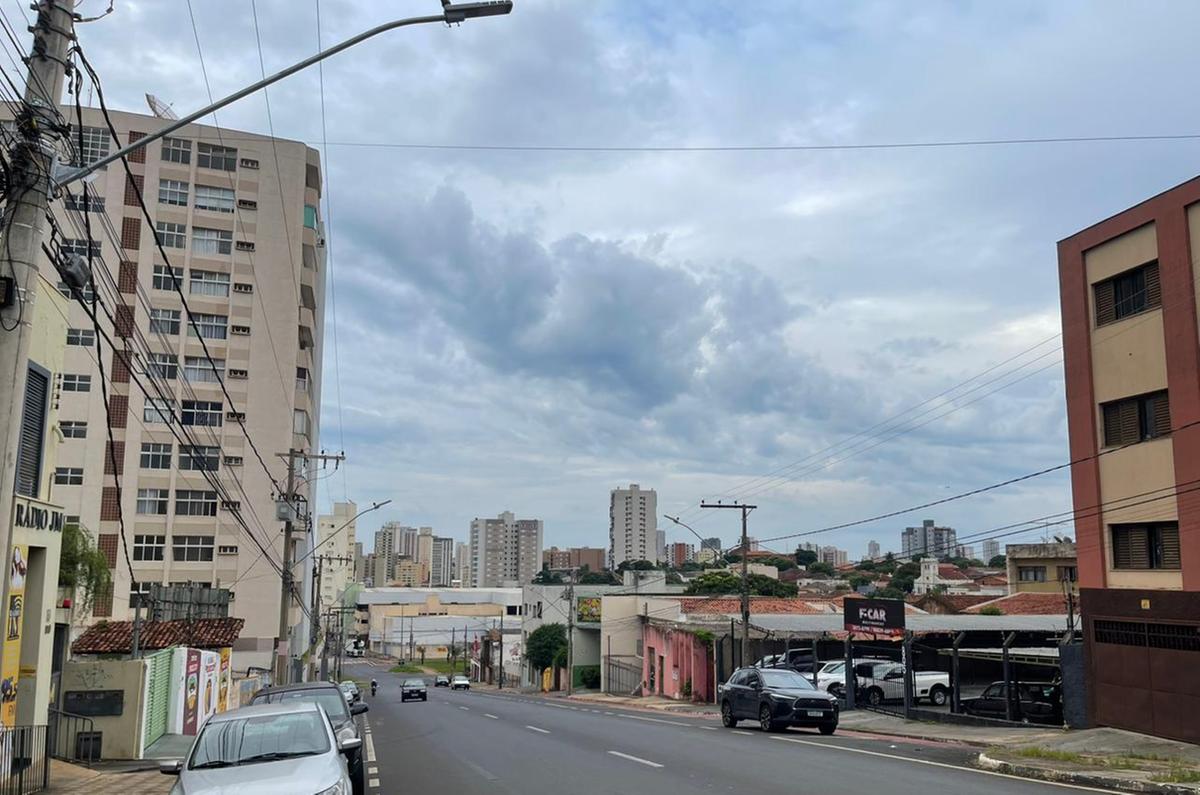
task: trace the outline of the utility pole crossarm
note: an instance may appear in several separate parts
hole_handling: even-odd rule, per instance
[[[749,649],[750,609],[748,570],[748,560],[749,544],[747,530],[748,513],[758,506],[738,502],[726,503],[722,502],[712,503],[702,501],[700,507],[707,509],[738,509],[741,513],[741,611],[742,627],[741,650],[741,666],[748,665]]]

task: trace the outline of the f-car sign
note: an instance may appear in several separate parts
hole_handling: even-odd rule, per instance
[[[905,627],[905,607],[903,601],[890,599],[844,598],[844,626],[847,631],[864,634],[889,635],[903,635]]]

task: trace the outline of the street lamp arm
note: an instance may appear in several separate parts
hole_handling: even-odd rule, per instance
[[[332,541],[335,536],[355,521],[360,517],[368,513],[379,509],[391,503],[392,499],[388,499],[381,502],[376,503],[360,511],[332,532],[330,533],[329,537],[319,543],[314,545],[312,549],[295,561],[293,565],[297,565],[315,553],[321,546]]]
[[[511,10],[511,3],[469,3],[458,5],[446,5],[442,14],[405,18],[382,24],[332,46],[185,116],[160,129],[145,136],[88,165],[70,172],[54,182],[56,188],[81,179],[112,162],[116,161],[180,129],[217,110],[329,57],[385,32],[405,26],[442,22],[446,23],[459,22],[469,17],[486,15],[473,7],[493,7]],[[497,10],[491,14],[508,12]]]

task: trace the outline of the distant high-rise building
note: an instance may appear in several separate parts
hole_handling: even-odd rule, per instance
[[[389,580],[394,576],[397,559],[401,556],[417,560],[417,545],[418,529],[405,526],[398,522],[393,521],[385,523],[375,535],[374,554],[384,559],[384,570]]]
[[[543,564],[554,570],[577,570],[586,566],[589,571],[599,571],[606,568],[606,552],[603,548],[577,547],[562,549],[553,546],[548,550],[543,551]]]
[[[408,557],[401,557],[397,560],[393,579],[387,584],[405,587],[416,587],[424,585],[427,574],[426,568],[418,562]]]
[[[666,550],[666,531],[661,529],[656,531],[655,535],[656,543],[656,553],[655,562],[660,563],[666,562],[667,555]]]
[[[460,542],[455,543],[455,578],[458,582],[460,587],[471,587],[470,562],[470,547],[468,543]]]
[[[961,558],[970,559],[974,558],[974,545],[957,545],[955,549],[955,556]]]
[[[429,573],[429,583],[431,587],[449,587],[454,577],[454,539],[436,536],[432,538]]]
[[[473,519],[470,530],[470,561],[472,587],[518,587],[529,583],[541,569],[542,555],[543,521],[534,519],[517,519],[507,510],[494,519]]]
[[[908,527],[902,533],[902,557],[909,559],[921,556],[947,557],[953,554],[957,545],[956,532],[953,528],[945,527],[936,527],[933,519],[926,519],[919,527]]]
[[[695,546],[689,543],[676,542],[669,545],[667,549],[667,564],[676,568],[682,567],[686,563],[695,562]]]
[[[982,542],[983,557],[984,563],[989,562],[994,558],[1001,554],[999,541],[995,539],[989,539]]]
[[[420,527],[416,541],[416,552],[414,559],[423,566],[427,576],[430,576],[432,569],[432,560],[434,537],[432,528],[428,527]],[[425,585],[431,584],[426,581]]]
[[[716,537],[709,537],[703,539],[701,543],[701,549],[714,550],[719,554],[723,550],[721,538]]]
[[[332,514],[319,516],[317,526],[318,554],[322,557],[321,566],[320,601],[323,606],[337,605],[346,588],[351,582],[355,572],[355,519],[358,507],[352,502],[334,502]]]
[[[877,541],[872,540],[868,542],[867,549],[867,560],[876,560],[880,558],[881,547]]]
[[[642,490],[638,484],[631,484],[628,489],[613,489],[610,493],[610,529],[609,568],[616,569],[622,562],[644,560],[657,561],[662,559],[664,552],[660,547],[657,525],[657,495],[653,489]],[[661,544],[665,547],[665,533]]]
[[[819,560],[822,562],[834,567],[842,566],[848,564],[848,551],[830,545],[822,547],[819,553]]]

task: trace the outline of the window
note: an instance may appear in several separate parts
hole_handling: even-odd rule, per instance
[[[1125,524],[1111,526],[1113,567],[1119,569],[1180,569],[1180,547],[1178,522],[1162,522],[1137,525]]]
[[[175,291],[177,282],[182,286],[183,274],[183,267],[160,265],[154,265],[153,269],[152,284],[153,288],[161,290]]]
[[[195,382],[220,383],[225,363],[223,359],[210,359],[205,357],[185,356],[184,373],[185,377],[188,381]]]
[[[1057,568],[1059,581],[1072,582],[1077,582],[1077,566],[1058,566]]]
[[[83,468],[59,467],[55,469],[54,483],[58,485],[83,485]]]
[[[216,491],[178,489],[176,493],[175,508],[175,516],[216,516],[217,508]]]
[[[233,292],[247,294],[253,293],[253,285],[250,283],[242,283],[233,283]]]
[[[234,213],[235,193],[232,189],[201,185],[197,185],[195,191],[195,209],[207,210],[226,213]]]
[[[146,608],[150,606],[150,595],[152,587],[161,583],[143,582],[140,581],[136,583],[131,583],[130,589],[129,606],[131,608],[141,607]],[[156,560],[163,560],[161,554]]]
[[[65,255],[75,254],[86,258],[89,254],[93,257],[101,257],[101,245],[99,241],[74,238],[66,238],[61,241],[60,248],[61,252]]]
[[[186,425],[209,426],[222,426],[222,403],[211,401],[184,400],[182,406],[182,424]]]
[[[317,208],[311,205],[304,205],[304,227],[316,230],[318,218]]]
[[[250,327],[243,325],[233,325],[230,329],[230,333],[237,335],[250,335]]]
[[[93,329],[81,329],[69,328],[67,332],[67,345],[72,346],[85,346],[89,347],[94,346],[95,340],[95,333]]]
[[[169,469],[171,464],[172,448],[172,443],[142,443],[140,455],[140,467],[146,469]]]
[[[218,547],[218,554],[223,555],[236,555],[238,552],[238,547],[235,545],[222,545]]]
[[[186,247],[186,241],[187,231],[186,224],[158,221],[156,224],[156,229],[158,233],[158,237],[163,247],[182,249]]]
[[[226,171],[235,171],[237,163],[237,149],[209,144],[201,142],[197,148],[197,166]]]
[[[1018,580],[1021,582],[1046,582],[1046,566],[1018,566]]]
[[[62,434],[64,438],[86,438],[87,434],[87,427],[88,423],[85,421],[60,421],[59,426]]]
[[[240,164],[242,168],[257,169],[260,167],[259,161],[256,159],[244,157],[240,159]]]
[[[1166,390],[1158,392],[1127,398],[1102,404],[1104,439],[1104,446],[1111,447],[1132,444],[1167,435],[1171,432],[1171,424],[1168,394]]]
[[[143,422],[148,423],[158,423],[171,424],[175,416],[175,408],[174,401],[170,399],[161,400],[148,397],[144,405],[143,416]]]
[[[136,513],[143,515],[166,515],[168,511],[169,490],[164,488],[139,488],[137,494]]]
[[[181,535],[172,537],[173,561],[213,561],[214,541],[213,537],[189,535]]]
[[[185,181],[166,179],[160,179],[159,192],[159,202],[165,204],[187,207],[188,199],[189,184]],[[199,185],[196,190],[199,191]]]
[[[66,298],[70,300],[79,295],[83,300],[90,304],[94,296],[94,292],[90,284],[76,290],[71,287],[64,281],[57,282],[57,290]]]
[[[62,377],[62,391],[67,392],[90,392],[91,380],[91,375],[75,374],[64,374]]]
[[[153,333],[159,333],[173,335],[178,335],[180,328],[180,310],[151,308],[149,330]]]
[[[208,339],[227,339],[227,316],[222,315],[199,313],[191,313],[193,323],[189,325],[189,335],[195,336],[198,328],[200,337]]]
[[[64,198],[65,206],[67,210],[72,211],[85,212],[84,196],[80,194],[67,193]],[[97,196],[89,194],[87,198],[87,211],[101,213],[105,212],[104,197]]]
[[[220,452],[219,446],[197,446],[193,447],[180,447],[179,469],[189,471],[215,471],[219,470]]]
[[[148,373],[155,375],[164,379],[173,380],[177,378],[178,364],[178,360],[176,354],[164,353],[150,353],[147,368]]]
[[[70,145],[76,149],[73,165],[80,167],[90,165],[109,154],[111,139],[107,130],[100,127],[83,126],[82,129],[72,124],[70,134]]]
[[[161,157],[163,161],[184,164],[190,164],[192,147],[192,141],[167,137],[162,139]]]
[[[308,370],[303,367],[297,367],[296,372],[296,388],[301,391],[307,391],[309,383],[308,378]]]
[[[1097,327],[1161,306],[1161,289],[1158,261],[1153,261],[1098,283],[1093,286]]]
[[[232,254],[232,232],[228,231],[197,227],[193,227],[192,250],[194,254],[205,256],[215,256]]]
[[[161,561],[164,559],[165,535],[148,535],[138,534],[134,536],[133,555],[133,560],[140,561]],[[141,583],[146,586],[148,591],[149,583]]]
[[[210,296],[225,297],[229,295],[230,279],[229,274],[211,271],[192,269],[190,275],[189,293]]]
[[[239,456],[224,456],[224,462],[226,466],[241,466],[243,463],[243,457]]]
[[[309,417],[306,411],[302,410],[294,410],[293,425],[293,432],[297,434],[307,435],[309,431]]]

